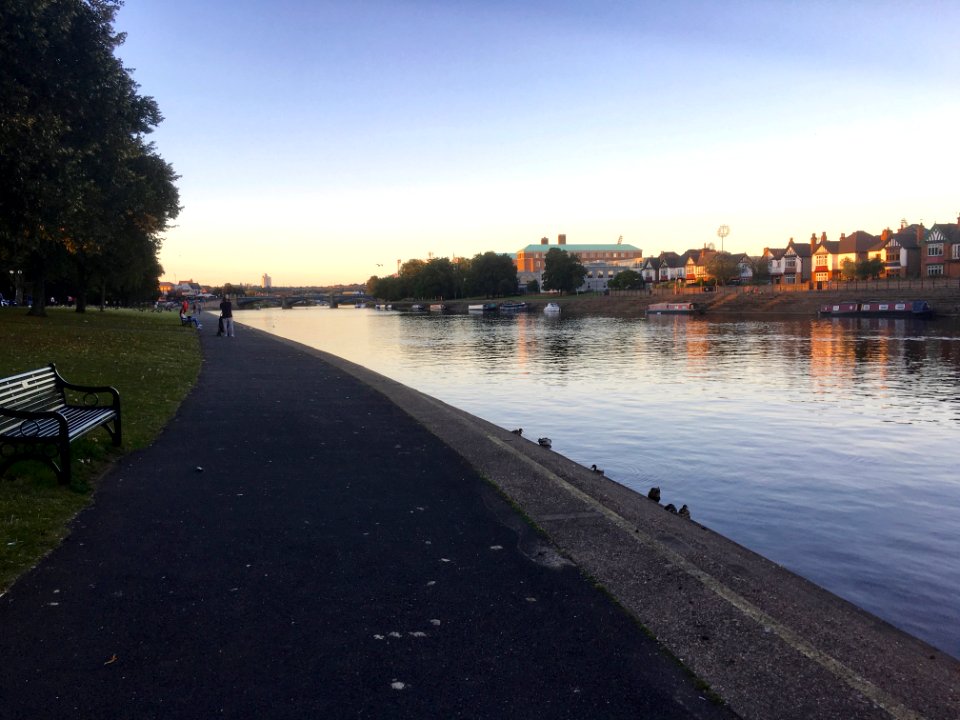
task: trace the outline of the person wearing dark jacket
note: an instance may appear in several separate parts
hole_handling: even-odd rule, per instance
[[[229,299],[224,295],[220,305],[221,317],[223,324],[223,331],[226,336],[230,337],[234,337],[234,325],[232,313],[232,305]]]

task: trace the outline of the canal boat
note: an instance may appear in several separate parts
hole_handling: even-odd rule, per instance
[[[926,319],[931,318],[934,313],[933,309],[926,300],[898,301],[878,301],[874,300],[863,302],[857,301],[843,302],[822,305],[817,313],[821,317],[884,317]]]
[[[523,312],[527,310],[528,306],[526,302],[510,302],[500,304],[499,309],[502,312],[512,313],[519,312]]]
[[[689,302],[665,302],[651,304],[646,310],[647,315],[679,314],[684,315],[692,315],[701,313],[702,309],[697,303]]]
[[[472,304],[468,305],[468,313],[486,313],[495,312],[498,308],[497,303],[484,303],[482,304]]]
[[[429,304],[429,311],[431,312],[442,313],[446,311],[446,305],[442,303]]]
[[[562,312],[559,304],[555,302],[549,302],[544,308],[544,313],[550,315],[558,315]]]

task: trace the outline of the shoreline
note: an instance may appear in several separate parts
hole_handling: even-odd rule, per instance
[[[559,302],[564,317],[581,317],[600,316],[624,318],[644,318],[648,306],[657,302],[695,302],[702,305],[708,317],[749,317],[757,319],[783,317],[809,317],[816,320],[818,308],[823,304],[858,300],[900,300],[925,299],[934,307],[935,319],[960,318],[960,282],[957,287],[940,287],[916,289],[865,288],[815,291],[777,291],[773,285],[751,293],[747,287],[720,288],[717,292],[682,293],[635,291],[613,291],[608,295],[597,294],[524,296],[510,300],[526,302],[532,312],[542,312],[547,302]],[[468,305],[475,303],[467,300],[445,301],[446,312],[454,314],[468,314]],[[394,309],[407,310],[413,301],[391,303]]]

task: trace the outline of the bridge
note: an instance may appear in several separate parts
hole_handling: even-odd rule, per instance
[[[322,293],[318,292],[292,295],[267,295],[238,297],[232,301],[237,309],[259,309],[265,307],[273,307],[292,308],[296,306],[303,306],[349,304],[357,302],[366,302],[374,299],[366,294],[350,294],[334,292]]]

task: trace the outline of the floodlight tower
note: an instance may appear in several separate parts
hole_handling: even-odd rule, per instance
[[[717,231],[717,235],[721,240],[721,253],[725,252],[724,251],[724,238],[730,234],[730,230],[729,226],[724,224],[719,227]]]

